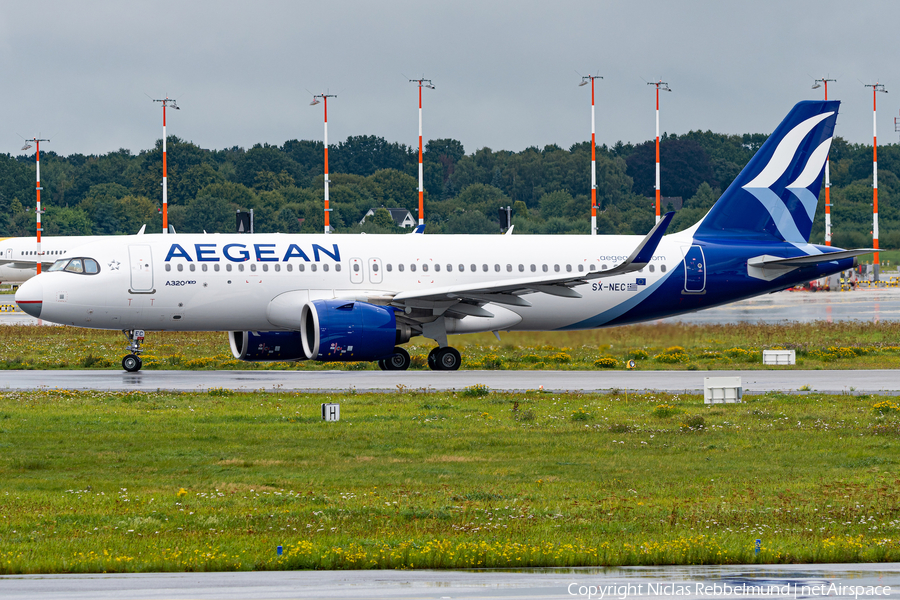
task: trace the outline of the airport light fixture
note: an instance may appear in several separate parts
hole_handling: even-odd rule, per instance
[[[324,233],[327,234],[331,232],[330,221],[330,215],[331,209],[329,205],[329,181],[328,158],[328,138],[327,115],[327,98],[336,98],[336,95],[326,94],[313,95],[313,99],[310,105],[313,106],[324,103],[324,115]],[[321,97],[322,102],[318,101]]]
[[[418,120],[419,128],[418,143],[419,147],[418,162],[418,199],[419,203],[418,208],[418,225],[424,225],[424,196],[423,173],[423,154],[422,131],[422,88],[423,86],[429,89],[435,89],[435,87],[430,79],[419,78],[421,79],[410,79],[409,81],[417,84],[418,90]]]
[[[596,151],[595,128],[595,90],[594,83],[595,79],[603,79],[602,76],[589,75],[587,76],[582,76],[582,80],[579,86],[583,86],[587,84],[589,79],[591,86],[591,187],[591,235],[597,235],[597,192],[596,169]]]
[[[656,89],[656,154],[655,205],[655,223],[658,224],[661,218],[661,213],[660,171],[659,118],[659,90],[670,92],[672,91],[666,82],[658,81],[656,82],[648,82],[648,85],[653,85]]]
[[[172,99],[167,96],[163,99],[151,99],[162,104],[163,112],[163,128],[162,147],[163,153],[162,196],[163,200],[162,209],[162,230],[164,234],[168,232],[167,203],[167,146],[166,123],[166,108],[172,108],[176,110],[180,110],[176,103],[175,99]]]
[[[877,93],[887,93],[883,85],[877,82],[874,84],[864,84],[865,87],[871,87],[873,91],[873,229],[872,233],[873,237],[873,247],[876,251],[874,254],[874,261],[875,271],[874,275],[876,282],[879,274],[879,241],[878,218],[878,195],[877,162]]]
[[[832,236],[831,217],[830,182],[830,156],[826,157],[825,172],[825,242],[826,246],[831,246]],[[828,83],[837,81],[835,79],[824,78],[815,80],[812,89],[818,89],[824,86],[824,90],[825,100],[828,101]]]
[[[36,264],[36,273],[41,274],[42,251],[41,246],[42,222],[41,216],[43,213],[41,202],[40,163],[40,142],[44,141],[49,143],[50,139],[43,139],[33,138],[26,141],[25,145],[22,147],[22,151],[27,151],[33,146],[28,142],[34,142],[36,151],[35,155],[36,157],[36,253],[37,257]]]

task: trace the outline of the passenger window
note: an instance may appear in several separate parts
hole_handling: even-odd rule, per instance
[[[239,264],[238,265],[238,271],[243,272],[244,270],[244,265],[245,264],[241,263]],[[181,265],[178,265],[179,269],[178,267],[179,272],[181,269]]]
[[[392,266],[389,262],[386,266],[386,270],[389,272],[393,271],[392,270]]]
[[[372,270],[374,273],[378,273],[379,271],[379,266],[377,263],[373,263],[372,266]]]
[[[437,272],[441,271],[440,270],[440,266],[439,264],[435,264],[434,266],[434,270]]]
[[[655,271],[655,269],[654,265],[649,265],[649,272],[651,272],[651,273]]]
[[[302,263],[298,265],[298,271],[300,272],[304,272],[305,270],[305,264],[302,264]]]
[[[495,264],[494,268],[495,272],[500,272],[500,266],[499,264]]]
[[[572,266],[568,264],[566,266],[566,270],[567,272],[571,272],[572,270]]]
[[[309,266],[311,266],[311,271],[316,272],[317,270],[317,264],[313,263]]]
[[[475,264],[471,264],[470,266],[470,270],[473,272],[476,272],[477,270],[477,268]]]
[[[276,263],[274,266],[274,269],[276,272],[280,272],[281,268],[281,267],[280,263]]]
[[[189,270],[192,272],[194,272],[196,268],[195,264],[191,263],[189,266]]]
[[[339,263],[334,265],[335,269],[335,271],[340,272],[341,270],[341,263],[340,265]]]
[[[483,271],[486,272],[488,271],[488,266],[487,264],[483,264]]]
[[[268,265],[267,263],[263,263],[262,266],[262,270],[265,272],[269,271],[268,270]]]
[[[602,266],[602,270],[608,270],[608,268],[606,264],[603,264]]]
[[[543,266],[542,264],[542,271],[544,272],[548,272],[548,265],[544,264]]]
[[[405,268],[403,264],[401,263],[399,264],[398,265],[398,270],[401,272],[403,272]]]
[[[204,263],[201,268],[202,271],[205,272],[208,270],[208,265]]]
[[[231,270],[232,272],[232,265],[230,264],[226,264],[226,271],[230,272]]]
[[[583,264],[579,264],[578,267],[578,272],[583,272],[584,268],[584,266]]]
[[[353,266],[353,270],[356,274],[357,273],[360,271],[360,266],[358,263],[354,263]],[[377,271],[377,268],[376,269]]]
[[[329,265],[326,263],[322,265],[323,269],[325,272],[329,271]]]
[[[459,272],[465,272],[465,266],[462,264],[460,264],[459,267]]]
[[[183,264],[178,264],[176,268],[177,268],[177,271],[182,272],[183,270]],[[80,270],[77,272],[81,272]]]
[[[507,272],[512,272],[513,270],[513,268],[511,264],[507,264],[506,268]]]
[[[167,271],[171,271],[171,264],[167,263],[165,265],[165,270]],[[51,270],[53,270],[52,268]]]
[[[536,265],[532,264],[531,263],[530,268],[531,272],[536,272]]]
[[[423,272],[427,272],[428,270],[428,264],[426,263],[422,265],[422,268]]]
[[[254,263],[250,265],[250,270],[251,272],[255,272],[256,270],[256,264]]]
[[[519,272],[524,272],[524,266],[523,264],[519,264],[518,267]]]
[[[554,264],[554,271],[556,272],[560,272],[560,267],[557,263],[555,266]]]
[[[446,265],[446,269],[448,272],[452,272],[453,269],[452,264],[448,264]]]
[[[288,263],[286,266],[287,273],[288,272],[292,272],[293,266],[292,268],[292,264]]]
[[[592,264],[591,264],[589,268],[590,271],[592,272],[596,270],[596,265]]]
[[[415,264],[411,264],[410,267],[411,272],[415,272],[416,270],[416,266]]]
[[[663,274],[664,273],[666,272],[666,265],[664,264],[660,266],[660,269]]]

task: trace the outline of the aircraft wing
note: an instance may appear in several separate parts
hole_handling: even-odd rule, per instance
[[[37,261],[17,259],[4,259],[0,258],[0,265],[5,265],[17,269],[25,269],[36,268]],[[51,266],[56,261],[41,261],[42,268]]]
[[[521,278],[512,280],[440,287],[421,290],[400,292],[392,297],[391,305],[418,308],[426,308],[430,303],[461,302],[478,305],[493,303],[526,307],[532,305],[520,296],[531,293],[543,293],[561,297],[578,298],[582,295],[571,288],[575,286],[597,279],[620,275],[640,270],[650,262],[660,241],[673,217],[674,211],[666,214],[638,245],[625,261],[610,269],[585,273]]]

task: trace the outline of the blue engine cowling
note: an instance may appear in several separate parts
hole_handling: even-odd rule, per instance
[[[398,336],[394,309],[363,302],[340,300],[315,300],[304,304],[301,313],[301,329],[300,334],[305,355],[309,359],[325,361],[370,361],[385,358],[392,355]]]
[[[232,354],[237,359],[251,362],[262,361],[297,361],[306,359],[300,333],[296,331],[233,331],[228,333]]]

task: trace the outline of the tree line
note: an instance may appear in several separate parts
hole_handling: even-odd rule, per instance
[[[498,208],[514,206],[513,221],[517,233],[584,234],[590,233],[590,142],[577,143],[566,149],[553,144],[515,152],[482,148],[468,155],[459,140],[441,139],[428,141],[423,154],[426,233],[498,233]],[[255,232],[319,232],[323,231],[324,149],[322,141],[290,140],[280,146],[259,143],[251,148],[205,149],[173,136],[167,139],[168,219],[178,232],[233,232],[236,210],[254,209]],[[50,150],[40,155],[44,235],[131,234],[147,223],[148,231],[161,231],[162,139],[152,148],[135,154],[125,149],[101,155],[58,155]],[[329,148],[331,225],[337,232],[400,233],[384,211],[360,226],[359,222],[370,208],[405,208],[418,216],[417,148],[371,136],[352,136]],[[683,202],[670,231],[684,229],[700,219],[768,137],[762,134],[732,135],[695,131],[680,135],[663,135],[660,146],[662,196],[680,197]],[[650,141],[639,144],[623,143],[597,147],[598,229],[600,234],[645,234],[654,224],[655,143]],[[872,147],[835,138],[831,150],[833,242],[837,246],[858,247],[872,243]],[[34,236],[34,155],[0,155],[0,236]],[[900,248],[900,145],[890,144],[879,147],[879,197],[881,244],[883,248]],[[824,188],[813,227],[812,242],[824,243]]]

